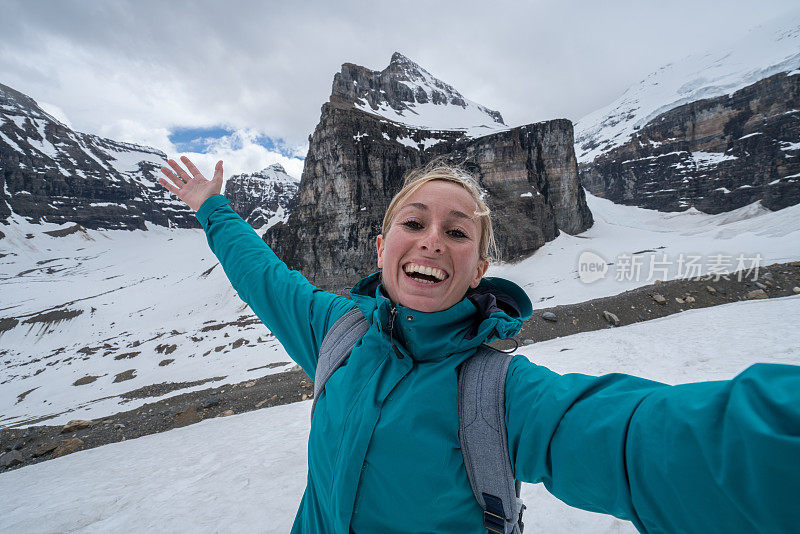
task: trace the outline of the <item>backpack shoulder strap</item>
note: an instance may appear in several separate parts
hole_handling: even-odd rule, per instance
[[[512,356],[482,345],[475,354],[460,365],[458,375],[459,432],[463,458],[474,495],[484,512],[484,526],[490,532],[519,534],[522,530],[522,512],[525,508],[519,497],[520,484],[515,480],[508,451],[508,440],[505,419],[505,385],[507,372]]]
[[[312,403],[311,417],[312,421],[317,400],[330,376],[338,369],[347,358],[357,342],[369,330],[369,324],[367,320],[357,307],[344,314],[339,320],[338,319],[324,337],[320,350],[314,378],[314,397]]]

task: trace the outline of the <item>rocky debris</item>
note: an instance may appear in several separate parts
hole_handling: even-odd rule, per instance
[[[613,309],[623,326],[670,315],[684,310],[708,307],[747,299],[747,295],[754,287],[751,277],[734,273],[726,279],[689,279],[671,280],[634,289],[614,296],[595,299],[580,303],[536,309],[533,313],[538,316],[547,311],[552,311],[561,319],[556,323],[536,320],[526,321],[517,337],[528,344],[579,333],[607,328],[609,324],[602,312]],[[771,279],[775,284],[769,295],[773,298],[794,295],[792,288],[800,282],[800,261],[783,264],[776,264],[761,267],[759,274],[760,279]],[[498,349],[509,350],[514,348],[514,341],[504,340],[491,343]],[[664,296],[666,301],[664,305],[657,304],[652,297],[655,292]],[[768,278],[763,277],[768,271],[773,275]],[[681,298],[683,303],[676,302],[674,298]]]
[[[276,163],[258,172],[247,174],[234,175],[227,179],[224,194],[233,209],[254,228],[259,229],[277,216],[283,221],[288,217],[292,210],[296,201],[299,183],[296,179],[289,176],[281,165]]]
[[[232,410],[228,409],[219,414],[219,417],[224,417],[234,415],[235,412]]]
[[[612,325],[615,326],[619,326],[620,322],[620,321],[617,315],[608,311],[604,310],[603,313],[604,318]]]
[[[208,398],[207,398],[203,404],[203,409],[208,409],[219,405],[219,398],[216,396],[212,396]]]
[[[759,288],[765,290],[769,287],[765,284],[760,282],[755,282],[755,285]]]
[[[716,289],[712,286],[707,285],[706,288],[707,291],[712,295],[717,293]]]
[[[71,420],[61,429],[61,433],[66,433],[71,432],[92,426],[93,421],[89,420]]]
[[[165,360],[161,360],[158,365],[163,367],[168,365],[175,361],[174,359],[163,359]]]
[[[661,305],[665,305],[666,304],[666,300],[664,296],[658,293],[654,293],[651,298],[656,302]]]
[[[547,311],[549,312],[545,312],[541,314],[541,318],[547,321],[556,322],[557,321],[557,317],[553,312]]]
[[[800,287],[796,286],[795,285],[792,289],[792,291],[796,294],[800,294]]]
[[[196,406],[191,406],[175,414],[174,423],[174,427],[181,427],[196,423],[204,418]]]
[[[761,299],[765,299],[769,298],[768,294],[762,289],[757,289],[747,293],[746,298],[749,300]]]
[[[75,438],[70,438],[68,439],[62,440],[60,444],[55,448],[53,454],[53,458],[57,458],[63,456],[76,452],[82,449],[84,445],[83,439]]]
[[[99,378],[99,376],[87,375],[75,381],[72,385],[75,386],[79,386],[89,384],[95,381]]]
[[[0,455],[0,467],[6,468],[11,467],[23,463],[24,459],[21,453],[17,450],[13,450]]]
[[[33,457],[39,457],[47,454],[53,451],[58,447],[58,443],[54,441],[43,443],[33,452]]]
[[[117,374],[114,379],[112,383],[116,383],[125,381],[130,380],[136,377],[136,369],[130,369]]]
[[[784,72],[768,77],[728,95],[690,102],[660,114],[638,129],[629,141],[598,156],[592,162],[580,164],[581,182],[592,193],[617,203],[665,211],[680,211],[693,207],[707,213],[718,213],[732,210],[760,200],[765,207],[775,210],[800,203],[800,159],[796,143],[800,136],[800,117],[794,112],[800,97],[800,76],[789,76]],[[581,149],[589,148],[588,140],[581,144]]]
[[[200,227],[191,210],[156,182],[161,168],[166,162],[166,154],[154,148],[131,144],[73,131],[42,110],[33,99],[0,83],[0,168],[4,170],[0,192],[0,221],[7,221],[12,212],[34,221],[71,225],[67,228],[49,232],[56,237],[76,232],[85,234],[85,229],[146,229],[145,222],[167,227],[195,228]]]

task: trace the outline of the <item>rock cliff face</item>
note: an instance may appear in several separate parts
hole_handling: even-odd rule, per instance
[[[376,269],[375,239],[388,203],[401,186],[403,177],[407,172],[436,158],[462,165],[473,173],[487,193],[486,200],[493,213],[496,235],[503,259],[508,261],[524,257],[558,235],[559,229],[574,234],[591,226],[592,220],[578,178],[571,123],[566,120],[557,120],[504,130],[481,137],[471,137],[466,130],[434,130],[415,127],[364,111],[342,96],[348,92],[339,86],[345,77],[341,72],[336,78],[332,100],[323,105],[321,118],[311,138],[296,206],[286,223],[275,225],[265,233],[264,239],[289,266],[299,270],[319,286],[338,291]],[[342,72],[354,72],[355,66],[345,65]]]
[[[589,163],[581,164],[581,180],[590,192],[616,202],[665,211],[678,211],[693,207],[708,213],[729,211],[759,200],[767,207],[774,210],[800,203],[800,72],[790,75],[784,72],[766,78],[728,95],[693,102],[679,106],[657,116],[637,131],[629,141],[602,154]]]
[[[73,131],[43,111],[33,99],[0,83],[0,222],[6,222],[13,212],[35,222],[67,223],[74,222],[91,229],[145,229],[145,221],[161,226],[200,227],[191,211],[181,202],[173,197],[156,182],[160,167],[166,163],[166,155],[153,148],[125,143]]]
[[[274,164],[256,173],[235,175],[229,178],[226,182],[224,194],[229,200],[233,209],[252,226],[257,229],[286,220],[293,207],[299,184],[296,179],[289,176],[280,164]]]

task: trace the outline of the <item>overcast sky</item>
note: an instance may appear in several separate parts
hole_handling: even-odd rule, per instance
[[[226,160],[226,173],[257,170],[278,161],[299,178],[303,163],[292,155],[304,156],[308,136],[319,120],[320,107],[330,94],[333,76],[346,61],[378,70],[385,68],[394,50],[403,53],[474,101],[501,112],[508,126],[558,118],[576,120],[618,98],[629,87],[665,63],[739,39],[749,28],[795,8],[797,0],[723,1],[515,1],[347,2],[189,1],[62,1],[0,0],[0,82],[26,93],[76,130],[156,146],[172,156],[181,151],[208,153],[197,158],[209,167],[218,156]],[[182,143],[198,129],[212,139],[205,145]]]

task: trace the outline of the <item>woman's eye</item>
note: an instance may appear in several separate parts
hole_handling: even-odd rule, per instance
[[[413,220],[409,220],[402,223],[402,226],[412,230],[418,230],[423,228],[422,224],[417,221]]]
[[[449,235],[458,239],[463,239],[469,237],[465,233],[460,230],[456,229],[453,229],[448,232]]]

